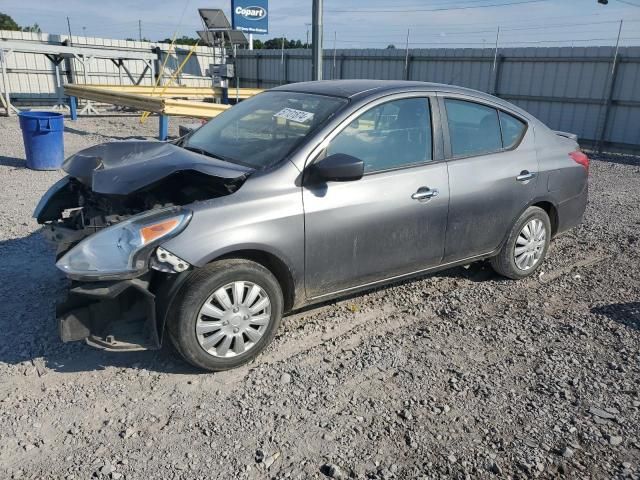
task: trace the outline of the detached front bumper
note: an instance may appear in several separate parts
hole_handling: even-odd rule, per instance
[[[58,304],[56,310],[59,333],[63,342],[85,340],[89,345],[108,350],[131,350],[158,349],[161,345],[161,332],[158,328],[156,297],[150,290],[150,281],[140,278],[128,280],[92,282],[94,283],[77,282],[73,283],[64,302]]]
[[[148,272],[144,275],[135,279],[91,282],[73,282],[65,300],[57,304],[56,312],[59,334],[63,342],[86,340],[89,345],[110,351],[151,350],[159,349],[162,345],[164,328],[170,305],[183,281],[188,277],[189,271],[176,274],[166,274],[158,272]]]

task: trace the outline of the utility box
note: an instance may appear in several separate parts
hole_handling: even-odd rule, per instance
[[[233,64],[211,64],[208,69],[208,73],[212,80],[214,87],[224,87],[228,86],[228,80],[235,76],[235,70]]]

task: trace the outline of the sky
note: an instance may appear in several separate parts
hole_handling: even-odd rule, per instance
[[[410,48],[465,47],[494,47],[497,39],[501,46],[583,46],[615,44],[621,19],[624,19],[620,45],[640,45],[640,0],[610,0],[608,5],[601,5],[594,0],[324,0],[324,48],[384,48],[390,44],[405,49],[408,34]],[[66,33],[68,16],[73,34],[107,38],[138,38],[138,20],[142,21],[142,35],[153,41],[170,37],[175,33],[195,37],[197,29],[202,29],[197,8],[222,8],[229,12],[230,0],[43,0],[0,0],[0,12],[9,14],[21,25],[39,24],[44,33]],[[270,0],[270,34],[254,37],[264,39],[282,36],[305,41],[311,20],[311,0]]]

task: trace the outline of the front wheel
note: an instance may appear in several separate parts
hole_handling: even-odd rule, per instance
[[[491,265],[496,272],[511,279],[521,279],[531,276],[539,267],[542,263],[548,250],[551,236],[551,225],[547,213],[539,207],[529,207],[521,216],[511,230],[505,243],[497,256],[491,259]]]
[[[283,310],[283,298],[280,286],[271,272],[258,263],[241,259],[229,259],[215,262],[195,272],[187,279],[171,309],[168,321],[168,332],[171,340],[180,354],[192,365],[210,371],[221,371],[237,367],[255,358],[273,339],[281,321]]]

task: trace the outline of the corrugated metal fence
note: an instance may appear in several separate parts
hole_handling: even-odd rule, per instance
[[[405,50],[345,50],[325,51],[323,73],[325,79],[371,78],[376,79],[406,79],[459,85],[491,93],[514,103],[533,114],[554,129],[577,133],[585,145],[597,144],[601,140],[604,148],[635,152],[640,152],[640,47],[624,47],[619,50],[616,68],[612,71],[615,48],[609,47],[555,48],[514,48],[500,49],[496,58],[494,49],[411,49],[407,57]],[[267,88],[286,83],[311,80],[310,50],[262,50],[239,52],[238,69],[242,86]]]
[[[460,85],[495,94],[522,107],[555,129],[577,133],[586,145],[596,144],[601,140],[605,148],[636,152],[640,151],[640,47],[620,47],[616,68],[613,70],[614,47],[557,48],[514,48],[500,49],[496,58],[494,49],[410,49],[408,55],[402,49],[380,50],[350,50],[324,51],[324,79],[341,78],[407,79]],[[238,54],[237,70],[241,86],[268,88],[281,84],[311,80],[310,50],[240,50]],[[24,104],[54,104],[57,97],[55,67],[44,55],[15,52],[6,58],[7,75],[12,101]],[[214,61],[213,49],[198,46],[179,77],[179,85],[207,86],[212,84],[205,72]],[[94,48],[117,49],[149,52],[159,47],[160,53],[156,66],[156,73],[168,49],[167,44],[73,36],[71,40],[74,46],[88,45]],[[87,81],[91,83],[112,84],[130,84],[132,80],[110,59],[91,58],[87,62]],[[55,35],[0,31],[0,38],[58,45],[69,38],[65,35]],[[170,76],[187,54],[190,47],[181,45],[167,63],[165,77]],[[126,60],[122,64],[136,80],[146,68],[142,61]],[[71,67],[77,74],[78,81],[83,81],[83,64],[77,60],[72,60]],[[151,75],[147,74],[139,80],[144,86],[152,83]]]

